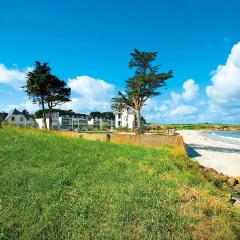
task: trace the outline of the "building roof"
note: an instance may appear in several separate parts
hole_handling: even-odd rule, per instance
[[[6,116],[5,120],[7,120],[10,116],[15,115],[22,115],[28,120],[31,118],[35,119],[33,118],[35,117],[26,110],[25,109],[21,112],[15,108],[15,109]]]

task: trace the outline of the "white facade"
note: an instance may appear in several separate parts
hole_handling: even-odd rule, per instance
[[[28,111],[23,111],[21,112],[16,109],[15,109],[10,113],[9,113],[3,122],[3,124],[7,124],[20,126],[21,127],[35,127],[36,125],[36,123],[34,117],[27,112]]]
[[[117,128],[126,127],[130,129],[136,128],[136,116],[135,112],[131,109],[130,108],[126,108],[121,111],[117,112],[115,112],[115,127]]]
[[[105,118],[99,118],[95,117],[94,119],[93,117],[89,120],[88,121],[88,129],[103,130],[105,128],[109,129],[113,129],[114,127],[114,120]]]
[[[83,114],[64,114],[57,112],[53,112],[52,115],[52,129],[55,130],[77,130],[75,129],[82,130],[88,130],[88,120],[87,115]],[[43,128],[44,124],[43,122],[43,118],[38,118],[40,119],[36,119],[39,128]],[[49,118],[48,114],[46,114],[46,118],[47,128],[49,128]]]

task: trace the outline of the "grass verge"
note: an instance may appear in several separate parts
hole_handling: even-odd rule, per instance
[[[42,131],[10,129],[0,129],[0,239],[182,239],[239,239],[240,233],[240,211],[227,203],[228,192],[209,183],[192,165],[187,158],[168,147],[159,150],[155,149],[90,141],[62,136]]]

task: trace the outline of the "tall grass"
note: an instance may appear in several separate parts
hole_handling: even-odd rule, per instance
[[[87,141],[82,139],[65,137],[42,131],[10,129],[0,129],[0,239],[182,239],[237,239],[240,234],[240,211],[227,203],[228,193],[214,186],[201,176],[199,172],[194,168],[187,158],[168,147],[159,150],[134,146],[118,145],[108,143]]]

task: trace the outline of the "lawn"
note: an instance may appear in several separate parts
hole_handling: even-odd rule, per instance
[[[168,147],[159,150],[155,149],[133,146],[119,145],[108,143],[88,141],[71,137],[61,136],[54,133],[32,130],[22,130],[6,128],[0,130],[0,239],[182,239],[239,239],[240,233],[240,211],[228,203],[228,193],[223,187],[219,188],[215,186],[201,175],[195,164]]]

